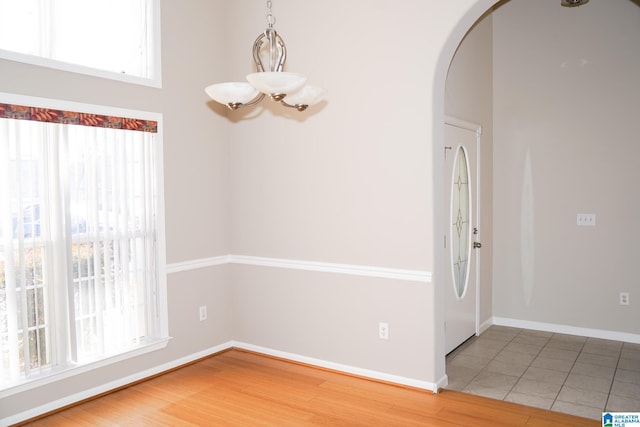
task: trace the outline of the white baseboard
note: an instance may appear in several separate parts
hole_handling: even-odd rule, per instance
[[[434,383],[380,372],[322,360],[300,355],[249,344],[240,342],[234,342],[234,347],[280,358],[319,367],[333,370],[366,378],[427,390],[437,393],[439,385],[442,379],[438,383]]]
[[[500,317],[493,317],[491,322],[495,325],[536,330],[595,338],[635,343],[640,343],[640,335],[630,333],[614,331],[596,329],[579,327],[568,325],[547,323]]]
[[[82,401],[103,393],[108,392],[144,379],[170,370],[233,347],[232,342],[228,342],[178,359],[113,381],[48,403],[8,417],[0,419],[0,426],[6,426],[15,424]]]
[[[448,381],[448,377],[446,374],[436,383],[437,389],[437,390],[444,389],[449,384]],[[438,391],[434,391],[434,393],[438,393]]]
[[[446,375],[436,383],[418,380],[327,361],[240,342],[230,341],[225,343],[137,373],[51,402],[5,418],[0,419],[0,426],[12,425],[82,401],[103,393],[116,389],[184,365],[197,360],[232,348],[236,348],[276,357],[283,359],[354,375],[375,380],[427,390],[437,394],[439,389],[447,385],[448,381]]]
[[[480,323],[478,334],[479,335],[486,331],[493,323],[494,325],[494,320],[493,318],[489,318],[481,324]]]

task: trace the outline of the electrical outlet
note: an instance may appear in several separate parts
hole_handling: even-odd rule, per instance
[[[629,293],[627,292],[620,292],[619,297],[619,304],[622,305],[629,305],[630,303],[629,297]]]
[[[379,338],[384,340],[388,340],[389,338],[389,324],[385,322],[379,322]]]
[[[596,226],[596,215],[594,214],[579,214],[581,213],[577,214],[577,225],[580,226]]]
[[[199,309],[199,317],[200,321],[203,321],[207,319],[207,306],[200,306]]]

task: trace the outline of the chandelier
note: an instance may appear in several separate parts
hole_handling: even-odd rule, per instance
[[[574,7],[582,5],[588,3],[589,0],[561,0],[561,5],[567,7]]]
[[[273,1],[267,1],[266,30],[258,36],[253,45],[253,58],[257,71],[246,76],[247,82],[229,82],[213,84],[205,88],[205,92],[215,101],[233,110],[243,107],[250,107],[259,103],[268,95],[272,100],[280,103],[281,105],[303,111],[309,106],[322,102],[327,90],[317,87],[306,85],[307,78],[301,74],[283,71],[287,53],[285,44],[283,40],[274,29],[275,19],[271,11]]]

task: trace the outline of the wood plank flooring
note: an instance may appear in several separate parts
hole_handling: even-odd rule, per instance
[[[30,426],[302,426],[472,426],[476,427],[491,426],[570,426],[581,427],[602,425],[597,421],[446,390],[436,395],[430,392],[390,385],[238,350],[231,350],[154,378],[69,408],[26,424]]]

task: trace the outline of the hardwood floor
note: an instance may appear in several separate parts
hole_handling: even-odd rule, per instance
[[[231,350],[200,361],[196,363],[28,423],[29,426],[112,426],[116,425],[169,426],[303,426],[309,425],[380,426],[572,426],[581,427],[602,425],[597,421],[446,390],[438,394],[376,382],[237,350]]]

